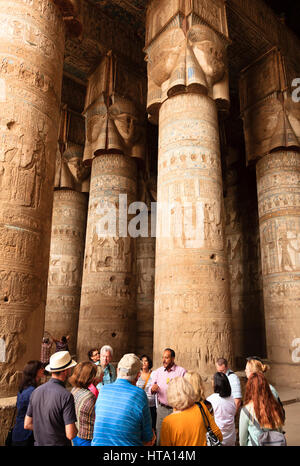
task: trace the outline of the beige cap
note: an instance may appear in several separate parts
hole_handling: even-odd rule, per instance
[[[75,366],[77,363],[76,361],[72,360],[71,356],[69,352],[70,351],[59,351],[55,353],[54,352],[50,358],[49,364],[44,369],[48,372],[59,372]]]
[[[132,376],[130,375],[135,375],[141,370],[142,364],[140,358],[133,353],[128,353],[130,354],[125,354],[121,359],[118,364],[118,369],[123,372],[122,373],[123,375]]]

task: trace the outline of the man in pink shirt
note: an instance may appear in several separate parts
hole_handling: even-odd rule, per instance
[[[173,408],[168,405],[167,395],[168,383],[174,378],[180,376],[184,376],[186,370],[182,367],[176,365],[174,361],[175,361],[175,351],[169,348],[166,348],[163,353],[163,357],[162,360],[163,366],[159,368],[151,374],[154,382],[154,383],[151,387],[151,392],[156,394],[157,404],[157,418],[156,425],[157,445],[159,445],[160,439],[160,434],[161,426],[162,422],[165,417],[173,412]]]

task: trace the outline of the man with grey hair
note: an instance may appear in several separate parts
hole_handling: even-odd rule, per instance
[[[132,446],[153,445],[155,441],[155,435],[152,428],[151,416],[147,396],[144,390],[135,386],[140,374],[142,364],[139,358],[135,354],[125,354],[119,362],[117,372],[117,380],[112,384],[107,384],[103,386],[96,401],[95,410],[96,417],[92,442],[92,446]]]
[[[104,372],[103,379],[97,386],[97,389],[100,390],[103,385],[113,383],[116,379],[116,372],[114,367],[111,363],[113,354],[113,350],[111,346],[107,345],[103,345],[100,351],[100,365],[101,365]]]

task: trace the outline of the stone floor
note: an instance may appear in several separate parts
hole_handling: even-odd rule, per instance
[[[286,414],[286,421],[284,429],[285,429],[287,441],[288,446],[300,446],[300,389],[294,389],[277,386],[274,388],[276,388],[282,401],[283,402]]]

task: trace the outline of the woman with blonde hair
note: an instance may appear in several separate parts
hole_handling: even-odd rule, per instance
[[[195,402],[197,397],[191,384],[187,381],[185,377],[176,377],[169,382],[167,394],[168,403],[173,409],[173,413],[164,418],[161,429],[160,442],[160,446],[206,446],[206,432],[207,432],[200,408]],[[221,442],[222,440],[222,434],[202,400],[200,403],[207,418],[213,432]]]
[[[282,434],[282,428],[284,424],[284,419],[282,411],[279,404],[276,400],[271,391],[268,383],[262,372],[255,372],[250,374],[247,382],[244,399],[244,405],[240,413],[239,428],[239,440],[240,446],[257,446],[261,445],[260,437],[264,430],[275,430]]]
[[[205,392],[203,381],[199,373],[195,371],[187,371],[184,376],[184,377],[192,386],[194,390],[196,397],[196,402],[203,402],[206,406],[211,414],[213,414],[213,410],[212,405],[207,399],[206,401]]]
[[[83,362],[76,365],[72,375],[69,379],[69,383],[73,386],[71,392],[74,398],[77,421],[76,426],[78,430],[77,436],[72,440],[73,446],[91,446],[91,441],[93,437],[95,418],[95,409],[96,397],[88,387],[93,383],[94,383],[97,372],[97,366],[93,363],[89,361]]]
[[[256,373],[261,372],[259,373],[265,374],[270,368],[271,367],[266,364],[264,364],[262,360],[258,357],[257,356],[253,356],[251,357],[247,357],[246,359],[247,361],[245,369],[245,373],[248,380],[250,378],[249,377],[252,373]],[[278,401],[279,397],[279,396],[275,388],[270,384],[269,385],[270,389],[274,396]]]

